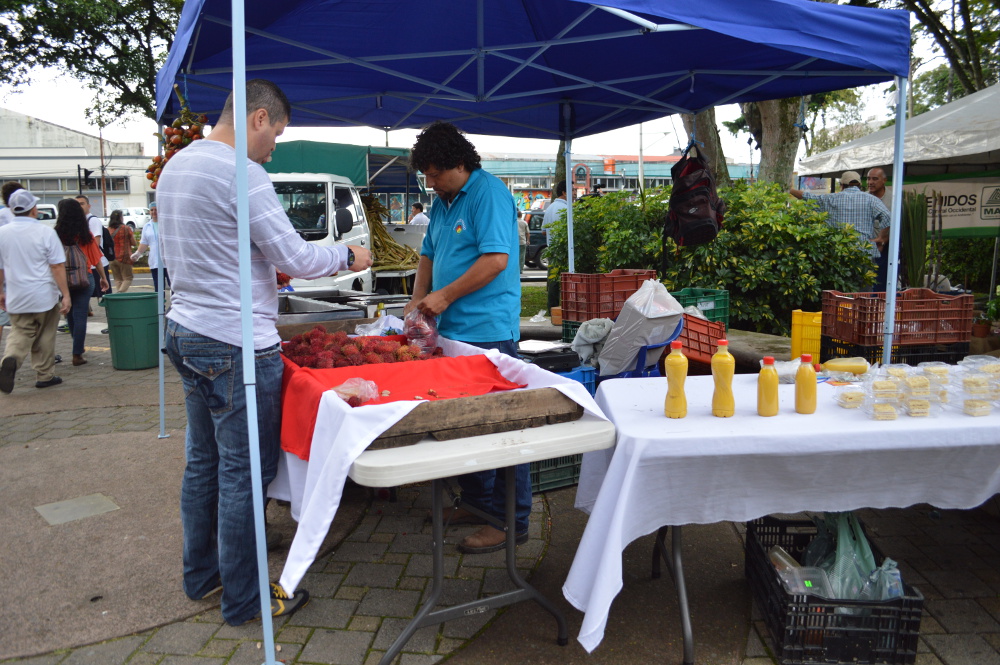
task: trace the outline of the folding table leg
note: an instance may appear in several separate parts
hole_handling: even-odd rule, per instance
[[[674,580],[677,591],[684,646],[684,656],[683,665],[693,665],[693,636],[683,568],[682,551],[682,533],[681,526],[674,525],[673,529],[671,549],[671,558],[667,556],[665,541],[665,536],[670,526],[659,527],[654,543],[652,566],[652,578],[657,579],[661,577],[660,566],[661,558],[667,565]]]

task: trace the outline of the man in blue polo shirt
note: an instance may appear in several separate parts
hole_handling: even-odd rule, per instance
[[[406,313],[416,308],[437,318],[440,335],[487,349],[495,349],[516,358],[519,335],[521,290],[517,259],[519,248],[516,206],[507,187],[498,178],[482,170],[480,157],[471,142],[453,125],[437,121],[420,133],[411,152],[411,163],[424,174],[427,187],[432,188],[440,200],[432,206],[430,223],[424,239],[411,301],[406,305]],[[506,479],[502,470],[475,473],[458,477],[463,502],[502,520],[505,513]],[[530,468],[527,464],[516,466],[517,543],[526,542],[531,507]],[[458,549],[466,553],[487,553],[503,548],[506,533],[487,524],[459,544]],[[458,508],[449,515],[452,524],[475,522],[475,515]]]

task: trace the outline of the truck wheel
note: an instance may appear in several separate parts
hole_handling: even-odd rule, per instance
[[[547,271],[549,267],[549,262],[547,254],[547,249],[543,248],[537,253],[536,258],[536,263],[539,268]]]

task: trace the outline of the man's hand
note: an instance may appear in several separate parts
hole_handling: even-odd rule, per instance
[[[70,294],[67,292],[62,294],[62,297],[60,301],[60,315],[67,315],[71,308],[71,299]]]
[[[106,277],[102,276],[100,282],[101,291],[106,292],[110,289],[110,285]]]
[[[432,316],[438,316],[448,308],[452,301],[445,296],[443,290],[431,292],[417,304],[417,308],[425,314]]]
[[[368,249],[360,246],[348,245],[348,248],[354,252],[354,263],[347,268],[354,272],[359,272],[371,267],[373,263],[373,257]]]
[[[5,293],[1,287],[0,290],[0,310],[2,310],[6,311],[6,304]]]
[[[404,307],[404,317],[412,311],[417,308],[419,304],[422,299],[412,298]]]

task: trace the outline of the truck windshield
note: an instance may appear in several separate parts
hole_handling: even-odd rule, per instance
[[[319,182],[280,182],[274,184],[276,194],[290,221],[294,227],[305,240],[316,240],[328,236],[328,228],[326,214],[326,190],[325,183]]]

